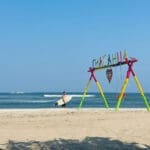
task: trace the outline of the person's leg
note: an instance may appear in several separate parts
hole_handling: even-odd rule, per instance
[[[66,104],[63,104],[62,107],[66,107]]]

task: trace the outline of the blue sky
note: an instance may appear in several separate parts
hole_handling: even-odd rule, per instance
[[[89,77],[87,70],[91,63],[92,59],[105,54],[111,54],[126,49],[129,56],[136,57],[139,61],[135,65],[135,70],[146,92],[150,92],[149,79],[150,69],[148,69],[149,61],[149,55],[150,45],[149,41],[150,37],[150,0],[127,0],[123,1],[117,0],[81,0],[61,0],[49,1],[31,0],[21,1],[17,0],[11,1],[5,0],[7,1],[0,1],[0,66],[1,70],[0,77],[0,92],[8,91],[23,91],[27,92],[38,91],[56,91],[60,92],[64,90],[69,91],[83,91],[85,85]],[[98,80],[102,82],[103,87],[106,92],[113,91],[121,71],[113,69],[116,72],[113,77],[113,85],[109,85],[105,76],[105,71],[97,73]],[[128,92],[137,91],[134,83],[131,79],[128,89]],[[89,90],[96,92],[97,90],[93,82]],[[126,67],[122,67],[123,71],[127,69]]]

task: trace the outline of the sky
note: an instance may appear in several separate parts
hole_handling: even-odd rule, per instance
[[[145,92],[150,92],[149,79],[150,70],[148,66],[150,65],[149,57],[150,45],[149,38],[150,40],[150,0],[126,0],[122,1],[118,0],[57,0],[53,1],[45,0],[27,0],[23,1],[17,0],[6,0],[4,1],[0,1],[0,69],[0,92],[10,92],[14,91],[33,92],[45,91],[54,92],[60,92],[64,90],[71,92],[71,91],[82,92],[88,80],[90,75],[87,71],[91,65],[92,59],[97,58],[106,54],[113,54],[118,51],[127,50],[128,56],[135,57],[139,60],[134,66],[135,71],[143,87]],[[126,71],[126,65],[119,68],[113,69],[113,83],[109,84],[105,75],[105,71],[97,72],[96,74],[97,78],[102,84],[104,91],[109,92],[116,92],[123,81],[123,77]],[[137,89],[132,78],[127,89],[128,92],[136,92]],[[96,86],[93,81],[88,91],[97,92]]]

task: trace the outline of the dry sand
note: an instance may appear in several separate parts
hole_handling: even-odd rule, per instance
[[[113,150],[126,149],[150,149],[150,113],[144,109],[136,109],[132,110],[127,109],[123,109],[116,112],[114,110],[98,109],[39,109],[32,110],[29,109],[25,110],[0,110],[0,148],[5,149],[28,149],[26,148],[33,149],[70,149],[74,150],[79,149],[109,149]]]

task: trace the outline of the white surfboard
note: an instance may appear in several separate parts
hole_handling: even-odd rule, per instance
[[[57,106],[62,106],[64,104],[68,103],[72,98],[72,96],[68,95],[66,95],[64,99],[64,102],[62,98],[58,100],[57,101],[55,104]]]

